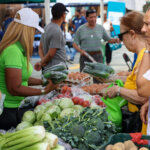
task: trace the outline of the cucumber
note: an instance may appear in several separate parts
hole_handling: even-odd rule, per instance
[[[61,64],[57,64],[59,65],[55,65],[47,69],[47,70],[52,71],[62,71],[66,69],[67,69],[65,65]]]
[[[68,70],[62,70],[64,71],[60,71],[63,73],[67,75],[68,75],[69,71],[68,73]]]
[[[91,67],[91,69],[98,70],[106,72],[110,74],[114,74],[115,72],[113,68],[104,64],[100,63],[97,63],[85,62],[85,65]]]
[[[52,82],[55,84],[57,84],[63,81],[67,78],[67,76],[63,76],[59,78],[52,78]]]
[[[102,70],[96,70],[91,68],[93,67],[85,66],[85,69],[84,67],[83,72],[87,73],[93,76],[106,79],[107,78],[108,78],[110,74],[109,73]]]

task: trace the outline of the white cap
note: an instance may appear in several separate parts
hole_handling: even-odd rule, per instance
[[[33,27],[40,31],[42,33],[44,33],[44,29],[39,26],[39,20],[40,22],[39,15],[30,8],[23,8],[19,10],[19,12],[18,10],[16,14],[18,13],[20,15],[20,19],[14,18],[14,21],[21,24],[28,26]]]

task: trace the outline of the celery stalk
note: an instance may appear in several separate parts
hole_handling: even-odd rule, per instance
[[[35,144],[29,147],[24,148],[21,150],[50,150],[50,146],[49,143],[42,143],[44,142],[36,144]]]
[[[59,145],[55,146],[57,147],[50,149],[53,150],[65,150],[65,148],[63,146]]]
[[[28,128],[12,133],[13,134],[8,136],[10,137],[5,136],[6,140],[6,142],[3,147],[4,149],[5,150],[20,150],[26,147],[34,144],[42,140],[43,138],[44,140],[45,134],[45,129],[41,126],[36,126]]]
[[[51,133],[47,132],[46,131],[46,136],[44,140],[42,141],[44,142],[48,142],[49,143],[51,148],[55,147],[58,143],[58,137],[55,135]]]

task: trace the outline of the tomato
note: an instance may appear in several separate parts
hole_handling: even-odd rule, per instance
[[[64,98],[65,96],[62,94],[60,94],[56,97],[60,98]]]
[[[40,105],[44,103],[46,103],[50,100],[42,99],[38,101],[37,104],[38,105]]]
[[[82,105],[84,107],[89,107],[90,106],[90,102],[88,101],[84,101]]]
[[[74,97],[73,99],[72,97],[72,102],[73,100],[74,104],[78,104],[79,102],[79,98],[78,97]]]
[[[79,97],[79,101],[78,104],[81,105],[83,104],[84,100],[80,98]]]

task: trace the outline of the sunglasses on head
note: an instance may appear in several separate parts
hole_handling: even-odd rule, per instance
[[[122,33],[118,34],[119,40],[122,41],[123,41],[123,35],[129,32],[131,30],[127,30],[129,31],[126,31]]]

